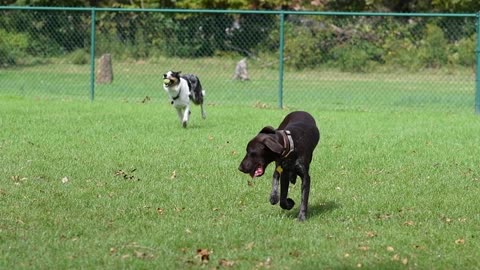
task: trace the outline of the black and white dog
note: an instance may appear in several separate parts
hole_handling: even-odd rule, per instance
[[[195,75],[191,74],[180,75],[181,71],[176,72],[174,71],[169,71],[164,74],[163,87],[170,97],[171,103],[177,111],[182,126],[185,128],[189,119],[190,112],[190,101],[197,105],[200,105],[201,109],[202,118],[205,119],[206,115],[203,104],[205,92],[202,88],[199,78]]]

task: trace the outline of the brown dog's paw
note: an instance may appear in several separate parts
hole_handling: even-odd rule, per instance
[[[277,204],[279,201],[279,199],[278,194],[271,194],[270,199],[270,203],[273,205]]]
[[[280,203],[280,207],[283,209],[287,210],[291,210],[294,207],[295,203],[292,199],[288,198],[284,201],[281,201]]]

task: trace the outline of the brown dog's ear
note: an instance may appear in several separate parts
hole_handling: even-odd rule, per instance
[[[275,134],[276,132],[276,131],[273,127],[269,126],[265,126],[259,133],[260,135],[260,133],[269,134]]]
[[[265,136],[263,142],[265,146],[273,152],[277,154],[281,154],[283,151],[284,150],[282,145],[277,141],[275,140],[270,136]]]

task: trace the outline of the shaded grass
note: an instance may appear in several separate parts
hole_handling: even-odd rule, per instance
[[[480,221],[478,197],[480,182],[478,150],[480,125],[476,116],[471,114],[401,112],[393,113],[311,110],[320,125],[322,136],[312,164],[312,185],[309,218],[304,224],[296,221],[300,194],[299,185],[291,187],[290,196],[298,203],[290,212],[268,204],[271,166],[264,177],[252,181],[237,170],[247,142],[265,125],[277,125],[288,111],[234,106],[207,106],[208,119],[203,122],[198,108],[194,108],[189,129],[181,129],[172,107],[156,103],[138,103],[59,101],[47,101],[18,98],[0,98],[0,251],[0,268],[54,268],[58,269],[75,268],[133,269],[144,268],[178,269],[204,267],[214,268],[231,262],[235,268],[344,269],[362,267],[370,269],[426,269],[479,268],[478,260]],[[198,249],[209,249],[209,261],[203,263],[196,255]]]

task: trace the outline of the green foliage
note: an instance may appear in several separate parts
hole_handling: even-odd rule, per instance
[[[477,59],[473,56],[475,52],[476,41],[476,34],[471,37],[467,37],[460,40],[451,46],[449,55],[449,60],[451,63],[469,67],[473,67]]]
[[[473,57],[472,46],[476,43],[472,39],[475,29],[472,18],[433,18],[425,17],[409,18],[366,16],[318,16],[289,14],[285,20],[285,66],[296,69],[311,69],[334,66],[343,71],[356,72],[368,72],[378,67],[389,69],[400,67],[411,70],[422,68],[441,68],[453,65],[471,66]],[[96,54],[111,53],[117,59],[128,59],[143,60],[155,57],[201,58],[235,53],[244,56],[255,57],[259,54],[273,56],[278,55],[279,45],[279,22],[277,14],[250,14],[131,12],[102,11],[97,13]],[[19,54],[45,58],[62,56],[78,50],[88,51],[90,47],[89,25],[90,19],[88,12],[71,13],[67,11],[37,11],[27,12],[3,11],[0,21],[8,33],[28,37],[27,47],[15,46],[14,50],[7,50],[6,45],[0,49],[3,56],[0,60],[4,63],[14,63]],[[121,5],[138,5],[132,2]],[[191,4],[200,5],[199,1]]]
[[[294,67],[298,69],[309,68],[314,68],[318,66],[318,64],[323,62],[322,59],[323,54],[319,45],[317,39],[314,38],[314,35],[310,29],[306,28],[289,27],[288,30],[286,28],[285,41],[285,49],[284,53],[286,60],[286,65]]]
[[[77,65],[84,65],[89,63],[90,61],[90,54],[86,51],[83,49],[77,49],[68,55],[67,58],[70,63]]]
[[[11,33],[4,30],[0,28],[0,66],[5,66],[9,65],[16,64],[20,58],[27,56],[27,49],[29,42],[28,35],[21,33]]]
[[[374,45],[366,41],[358,40],[350,43],[346,43],[336,47],[332,50],[333,58],[331,64],[338,67],[341,71],[358,72],[367,72],[371,70],[375,64],[375,59],[380,57],[382,51]]]
[[[432,24],[427,24],[425,29],[424,36],[420,43],[418,50],[418,56],[422,62],[425,67],[432,68],[438,68],[445,65],[448,61],[447,46],[447,41],[441,28],[436,25]]]
[[[388,39],[387,39],[383,47],[384,51],[383,59],[387,67],[395,68],[400,67],[405,68],[409,70],[414,70],[420,67],[420,63],[416,53],[416,48],[414,44],[411,39],[405,38],[401,39],[397,37],[393,37]]]

